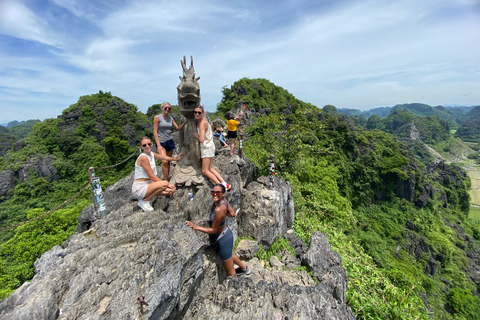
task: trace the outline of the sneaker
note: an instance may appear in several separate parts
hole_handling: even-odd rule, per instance
[[[232,185],[228,184],[226,186],[226,191],[230,191],[231,190],[231,186]]]
[[[247,265],[245,270],[243,270],[240,268],[236,268],[235,270],[238,276],[239,275],[249,275],[251,272],[251,270]]]
[[[154,209],[153,209],[148,201],[144,201],[143,199],[138,201],[138,205],[142,210],[146,212],[150,211],[154,211]]]

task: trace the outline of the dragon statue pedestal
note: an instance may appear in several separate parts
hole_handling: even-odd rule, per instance
[[[180,131],[180,148],[185,156],[177,163],[170,182],[175,185],[180,185],[189,186],[202,184],[205,179],[201,172],[201,160],[200,145],[198,141],[193,135],[196,132],[197,122],[194,116],[194,110],[200,103],[201,99],[198,81],[201,77],[195,77],[195,71],[193,65],[193,59],[191,56],[191,64],[187,70],[185,55],[181,63],[184,75],[180,77],[181,82],[177,88],[178,104],[180,111],[187,120],[187,125]]]

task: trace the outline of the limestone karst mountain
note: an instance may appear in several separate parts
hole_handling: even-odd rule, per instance
[[[107,190],[104,195],[111,213],[104,219],[96,219],[91,205],[82,212],[76,232],[69,240],[47,252],[35,263],[36,273],[32,281],[24,284],[0,304],[0,318],[6,319],[355,319],[354,315],[346,305],[347,278],[338,254],[332,251],[325,235],[315,232],[308,247],[290,230],[294,216],[294,206],[291,187],[283,179],[276,179],[274,191],[269,189],[267,176],[256,179],[253,164],[237,157],[229,158],[226,151],[222,150],[213,163],[234,188],[226,196],[234,208],[241,208],[237,218],[230,218],[227,223],[236,236],[251,237],[256,241],[245,241],[239,245],[240,256],[252,269],[251,275],[227,280],[217,254],[209,244],[207,235],[193,231],[185,225],[186,219],[205,224],[211,202],[209,191],[212,186],[207,181],[201,185],[186,187],[179,186],[174,195],[168,198],[158,198],[154,203],[155,212],[144,214],[129,197],[133,175],[121,180]],[[296,254],[285,252],[282,259],[272,258],[267,268],[253,255],[259,243],[268,248],[280,236],[288,239]],[[298,270],[300,265],[306,266],[313,274],[314,280],[304,271]],[[190,192],[195,193],[192,202],[187,195]]]

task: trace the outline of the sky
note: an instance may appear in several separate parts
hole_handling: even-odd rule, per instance
[[[480,0],[249,0],[239,1],[203,0],[152,1],[110,0],[0,0],[0,123],[19,120],[54,118],[84,95],[94,94],[100,90],[111,93],[136,106],[144,113],[151,105],[167,101],[177,105],[177,89],[182,73],[181,61],[185,55],[189,66],[191,55],[201,91],[202,103],[208,111],[215,111],[222,97],[222,88],[242,78],[265,78],[282,87],[299,99],[321,107],[330,104],[338,108],[353,108],[363,110],[416,102],[431,105],[480,105]]]

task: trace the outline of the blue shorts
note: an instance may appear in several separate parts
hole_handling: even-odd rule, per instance
[[[170,140],[163,142],[160,143],[160,144],[167,152],[169,151],[173,151],[175,148],[175,144],[173,140],[174,139],[170,139]]]
[[[217,242],[219,250],[219,255],[221,260],[227,260],[231,258],[232,257],[233,249],[233,234],[231,230],[227,227],[226,226],[227,229],[225,234],[219,239],[216,238],[220,235],[213,235],[212,239]]]

